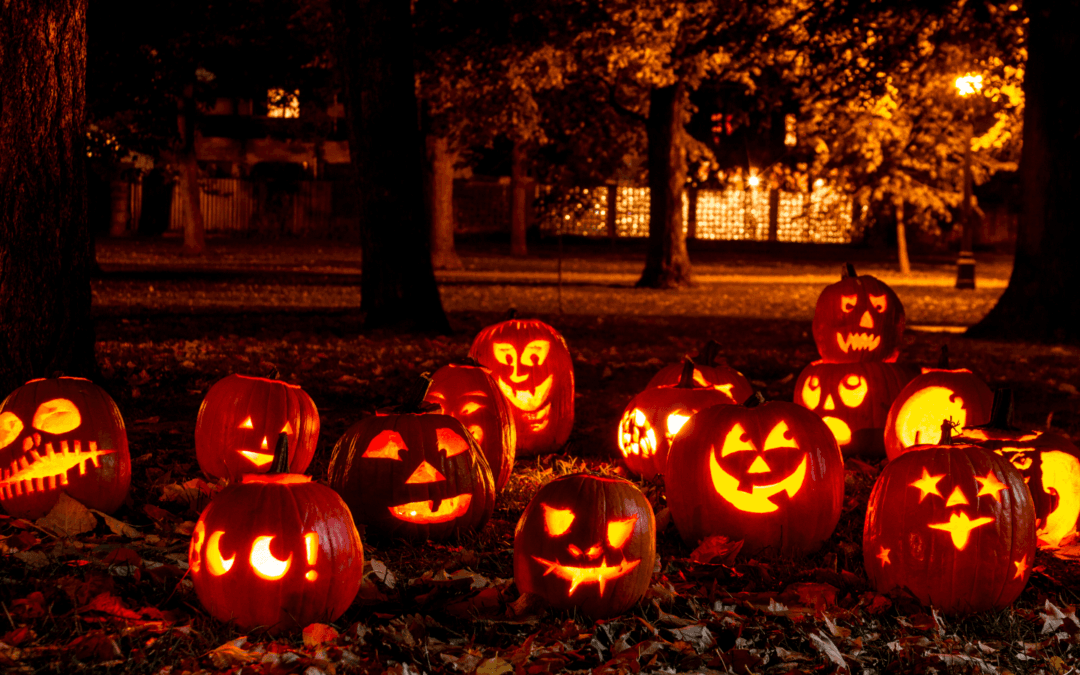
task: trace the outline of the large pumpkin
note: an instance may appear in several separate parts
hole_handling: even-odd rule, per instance
[[[410,541],[443,540],[460,531],[478,530],[493,514],[495,492],[493,478],[483,453],[471,435],[459,421],[451,416],[424,411],[435,407],[423,405],[424,389],[395,411],[371,416],[351,426],[334,447],[329,466],[329,483],[342,497],[352,512],[356,522],[366,527],[365,534],[378,537],[399,537]]]
[[[124,422],[114,400],[103,390],[84,378],[61,377],[32,380],[13,392],[0,405],[0,504],[8,514],[17,517],[35,519],[49,512],[57,502],[62,492],[91,508],[111,513],[124,502],[130,486],[131,464]]]
[[[892,403],[903,388],[913,377],[913,373],[903,366],[893,363],[871,362],[833,364],[818,361],[806,366],[795,383],[795,402],[815,412],[831,428],[844,455],[857,455],[875,457],[884,456],[884,430]]]
[[[666,496],[671,515],[684,541],[692,547],[708,536],[719,535],[744,542],[742,553],[751,555],[765,550],[791,556],[815,551],[834,530],[840,517],[844,488],[843,457],[829,428],[815,414],[790,402],[761,403],[759,394],[742,406],[716,405],[693,415],[673,442],[666,470]]]
[[[1035,507],[1021,475],[1006,459],[987,450],[969,445],[953,445],[946,429],[940,446],[918,446],[890,462],[880,475],[871,494],[864,527],[863,552],[865,569],[873,586],[882,594],[896,588],[906,588],[925,604],[953,614],[1002,609],[1010,604],[1023,590],[1035,559]]]
[[[989,421],[994,392],[968,369],[949,370],[946,350],[943,346],[942,357],[936,369],[925,368],[901,390],[889,409],[884,438],[886,453],[891,460],[910,447],[917,445],[934,445],[940,441],[942,423],[949,420],[960,433],[965,427],[980,425]]]
[[[654,514],[650,503],[636,486],[623,479],[576,474],[558,478],[543,486],[525,508],[516,528],[514,542],[514,579],[519,590],[541,596],[551,605],[558,608],[578,608],[589,616],[599,618],[620,614],[637,604],[649,587],[656,558]]]
[[[905,324],[904,309],[899,299],[889,286],[870,275],[858,276],[852,264],[847,264],[844,269],[841,280],[825,288],[818,298],[812,325],[813,336],[823,361],[829,363],[848,363],[872,361],[896,361]]]
[[[729,366],[720,359],[720,346],[715,340],[710,340],[701,349],[698,355],[692,357],[695,367],[693,374],[694,382],[703,387],[708,386],[724,393],[732,403],[742,403],[753,395],[754,389],[745,376],[735,369]],[[665,366],[651,378],[646,387],[647,388],[678,384],[682,378],[683,364],[674,363]]]
[[[215,496],[196,522],[189,548],[189,574],[200,601],[211,616],[223,621],[233,621],[243,631],[263,626],[272,632],[296,630],[315,622],[332,622],[349,607],[359,590],[364,568],[363,547],[348,508],[334,491],[302,475],[287,472],[287,439],[281,434],[280,460],[271,471],[247,475]]]
[[[491,370],[499,387],[513,408],[517,435],[517,456],[529,456],[557,451],[564,445],[569,437],[574,422],[574,378],[573,363],[565,341],[554,328],[538,320],[511,319],[485,328],[476,336],[470,350],[471,357]]]
[[[700,410],[718,404],[734,404],[728,391],[697,383],[695,363],[688,358],[684,363],[681,379],[674,384],[647,388],[632,399],[625,408],[619,425],[617,443],[627,469],[633,474],[648,478],[664,473],[671,441],[690,417]]]
[[[439,412],[452,416],[463,424],[480,446],[494,476],[496,491],[500,491],[508,481],[513,468],[516,451],[517,437],[513,414],[510,406],[497,384],[489,369],[469,359],[469,362],[453,363],[442,367],[431,376],[431,385],[425,400],[440,407]]]
[[[320,428],[319,416],[314,402],[300,387],[273,379],[233,374],[218,381],[209,390],[200,407],[195,430],[196,456],[201,469],[209,476],[234,480],[243,474],[267,471],[273,458],[273,445],[281,432],[289,438],[289,470],[296,474],[306,470],[314,455]]]

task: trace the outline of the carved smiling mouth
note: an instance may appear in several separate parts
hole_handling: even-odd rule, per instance
[[[881,338],[879,335],[873,335],[866,333],[849,333],[846,339],[839,333],[837,333],[837,341],[839,346],[844,353],[851,351],[872,351],[878,348]]]
[[[419,501],[388,507],[392,515],[396,518],[403,521],[416,524],[434,524],[448,522],[458,518],[466,513],[471,503],[472,496],[468,494],[461,494],[454,497],[442,499],[437,510],[434,506],[434,500]]]
[[[529,425],[530,430],[536,432],[541,430],[548,426],[551,404],[548,400],[553,383],[553,375],[549,375],[546,379],[533,389],[516,389],[501,379],[497,380],[497,384],[510,403],[521,411],[523,420]]]
[[[37,449],[32,449],[20,459],[12,462],[10,469],[3,470],[0,480],[0,500],[48,489],[52,489],[70,484],[66,472],[78,466],[80,476],[86,474],[86,462],[92,463],[94,467],[100,467],[100,456],[111,454],[116,450],[98,450],[96,441],[88,441],[88,451],[82,452],[80,440],[75,440],[70,447],[67,440],[59,441],[60,451],[55,451],[51,442],[44,444],[44,454],[40,454]]]
[[[952,542],[957,550],[963,550],[967,545],[972,530],[995,521],[994,517],[980,517],[973,520],[964,512],[954,513],[950,515],[949,521],[945,523],[929,524],[930,528],[949,532]]]
[[[639,560],[630,561],[625,560],[616,566],[608,566],[605,558],[597,567],[578,567],[566,566],[553,561],[543,559],[536,556],[532,556],[535,561],[547,567],[544,576],[553,573],[558,577],[572,582],[567,595],[572,595],[579,585],[586,583],[597,583],[599,587],[599,596],[603,596],[606,581],[620,577],[630,572],[639,564]]]

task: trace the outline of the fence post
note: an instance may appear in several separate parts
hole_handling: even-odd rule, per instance
[[[618,239],[617,222],[617,201],[618,183],[607,184],[606,228],[609,238],[613,240]]]
[[[768,239],[771,243],[778,240],[778,216],[780,196],[780,192],[778,188],[772,187],[769,192]]]

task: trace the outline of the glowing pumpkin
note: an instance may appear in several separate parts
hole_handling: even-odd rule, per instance
[[[753,395],[754,389],[744,375],[720,360],[720,345],[715,341],[710,339],[692,359],[695,365],[693,376],[694,382],[703,387],[709,386],[726,394],[732,403],[742,403]],[[646,387],[647,388],[678,384],[682,378],[683,364],[676,363],[665,366],[651,378]]]
[[[471,357],[491,370],[500,389],[512,406],[517,434],[517,456],[529,456],[553,452],[565,445],[572,429],[574,417],[574,378],[573,363],[565,340],[554,328],[538,320],[511,319],[485,328],[476,336],[470,350]]]
[[[618,446],[628,470],[634,474],[649,478],[664,472],[671,441],[690,417],[700,410],[718,404],[732,404],[733,400],[728,392],[711,386],[699,385],[696,379],[697,372],[693,360],[685,359],[681,379],[676,384],[647,388],[632,399],[625,408],[618,430]]]
[[[599,618],[621,614],[638,603],[650,584],[656,559],[654,514],[650,503],[636,486],[626,480],[581,474],[559,477],[543,486],[525,508],[516,528],[514,542],[514,579],[519,591],[539,595],[555,608],[578,608],[590,617]]]
[[[318,412],[311,398],[298,386],[272,379],[234,374],[221,379],[211,387],[200,406],[195,431],[196,456],[201,469],[208,476],[233,480],[244,474],[266,472],[273,458],[274,444],[280,433],[285,433],[289,440],[289,469],[296,474],[306,470],[312,459],[318,439],[320,424]]]
[[[881,473],[871,494],[864,527],[863,551],[865,568],[872,585],[882,594],[896,588],[906,588],[925,604],[953,614],[1002,609],[1010,604],[1023,590],[1034,562],[1036,537],[1034,504],[1020,474],[1005,458],[972,445],[953,445],[946,425],[942,435],[943,445],[918,446],[889,463]]]
[[[819,361],[810,364],[803,370],[795,384],[795,402],[816,413],[831,429],[844,455],[857,455],[879,457],[884,455],[884,430],[892,403],[913,375],[907,368],[893,363],[870,362],[833,364]]]
[[[786,555],[804,554],[816,550],[835,529],[841,513],[844,490],[843,458],[830,430],[816,415],[795,404],[783,402],[760,403],[760,394],[741,406],[718,405],[700,411],[689,420],[671,445],[666,472],[666,495],[672,518],[686,544],[694,546],[707,536],[720,535],[744,542],[742,554],[752,555],[765,550]]]
[[[904,309],[899,299],[889,286],[872,276],[858,276],[852,264],[846,264],[840,281],[825,288],[818,298],[812,325],[812,332],[823,361],[827,363],[849,363],[873,361],[896,361],[905,324]]]
[[[471,361],[467,363],[453,363],[439,369],[431,376],[431,385],[425,400],[440,407],[439,412],[453,417],[461,422],[478,443],[492,471],[497,491],[501,490],[510,478],[515,458],[517,437],[513,414],[509,405],[489,369]]]
[[[0,405],[0,504],[7,513],[15,517],[35,519],[49,513],[63,492],[90,508],[112,513],[125,501],[130,485],[131,465],[125,426],[116,404],[106,392],[86,379],[70,377],[31,380],[13,392]]]
[[[381,413],[358,422],[348,429],[333,449],[328,472],[329,482],[349,506],[356,522],[366,527],[365,534],[384,538],[399,537],[410,541],[443,540],[460,531],[477,530],[489,520],[493,512],[495,492],[492,474],[482,451],[472,436],[456,418],[427,411],[435,408],[423,402],[427,387],[423,387],[393,413]]]
[[[362,544],[347,506],[332,489],[311,481],[311,477],[287,472],[287,438],[281,433],[277,460],[267,472],[247,475],[215,496],[198,518],[189,548],[189,574],[200,602],[210,615],[222,621],[233,622],[243,631],[263,626],[273,633],[299,629],[313,622],[331,623],[349,607],[360,588],[364,565]]]

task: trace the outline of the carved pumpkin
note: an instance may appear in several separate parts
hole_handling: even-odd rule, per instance
[[[813,335],[823,362],[829,363],[849,363],[873,361],[893,362],[897,358],[905,322],[905,313],[900,300],[889,286],[872,276],[858,276],[853,266],[849,263],[844,269],[841,280],[824,289],[818,299],[812,325]]]
[[[893,459],[910,447],[917,445],[934,445],[940,442],[942,422],[949,421],[959,433],[966,427],[984,424],[989,420],[994,392],[968,369],[948,370],[948,348],[943,346],[938,368],[925,368],[901,390],[889,409],[884,438],[885,448],[889,458]]]
[[[32,380],[10,394],[0,405],[0,504],[8,514],[17,517],[35,519],[49,513],[63,492],[90,508],[112,513],[123,503],[128,493],[131,475],[131,464],[124,422],[114,401],[104,390],[83,378],[61,377]]]
[[[795,384],[795,402],[813,411],[825,422],[832,431],[844,455],[884,456],[884,430],[891,405],[904,386],[912,379],[913,375],[907,368],[893,363],[870,362],[834,364],[819,361],[810,364],[803,370]]]
[[[558,478],[543,486],[525,508],[516,528],[514,543],[514,578],[519,591],[541,595],[553,608],[578,608],[589,617],[602,618],[620,614],[637,604],[650,584],[656,559],[654,514],[650,503],[636,486],[623,479],[577,474]]]
[[[521,320],[513,319],[484,328],[474,340],[469,355],[492,371],[499,387],[512,406],[517,434],[517,456],[529,456],[553,452],[565,445],[572,429],[574,417],[574,376],[572,360],[564,339],[554,328],[538,320]]]
[[[692,357],[695,364],[693,379],[700,387],[710,386],[726,394],[732,403],[742,403],[752,396],[754,391],[753,387],[743,374],[719,360],[720,346],[716,341],[711,340],[702,347],[697,356]],[[683,364],[670,364],[665,366],[651,378],[646,387],[647,388],[678,384],[682,378]]]
[[[773,402],[758,405],[762,399],[758,393],[742,406],[716,405],[693,415],[671,445],[666,472],[666,496],[671,515],[683,540],[692,547],[708,536],[719,535],[744,542],[742,554],[751,555],[766,550],[786,555],[804,554],[816,550],[835,528],[840,516],[844,490],[843,459],[831,431],[816,415],[793,403]]]
[[[628,470],[634,474],[648,478],[664,473],[671,441],[690,417],[700,410],[718,404],[732,404],[733,400],[727,391],[697,383],[695,363],[688,358],[684,363],[681,379],[676,384],[647,388],[632,399],[624,410],[618,430],[618,446]]]
[[[505,397],[500,390],[490,370],[471,360],[469,363],[454,363],[440,368],[431,376],[431,385],[425,400],[440,407],[439,412],[453,417],[461,422],[477,442],[483,453],[493,474],[496,491],[500,491],[506,484],[512,471],[515,457],[517,437],[513,414]]]
[[[399,537],[410,541],[443,540],[460,531],[478,530],[491,518],[494,506],[494,481],[483,452],[461,422],[451,416],[426,411],[435,407],[423,403],[427,386],[423,386],[393,413],[380,413],[354,424],[334,446],[329,467],[329,483],[349,506],[357,523],[366,526],[365,533],[377,537]]]
[[[318,412],[311,398],[298,386],[272,379],[233,374],[218,381],[210,388],[201,405],[196,423],[195,442],[197,459],[201,469],[209,476],[234,480],[243,474],[266,472],[273,458],[274,444],[280,433],[286,433],[289,440],[289,469],[296,474],[306,470],[312,459],[318,439],[320,424]]]
[[[864,527],[863,553],[866,572],[873,586],[882,594],[894,588],[906,588],[924,603],[951,614],[1003,609],[1011,603],[1023,590],[1035,558],[1035,515],[1033,502],[1019,472],[1005,458],[972,445],[952,445],[947,425],[942,433],[944,445],[918,446],[890,462],[881,473],[871,494]]]
[[[189,548],[189,574],[200,601],[210,615],[222,621],[233,621],[242,631],[264,626],[274,633],[302,628],[313,622],[332,622],[349,607],[360,588],[364,565],[362,544],[347,506],[332,489],[311,481],[311,477],[287,472],[287,435],[280,434],[279,459],[267,473],[248,474],[216,495],[198,518]]]
[[[1020,472],[1033,500],[1036,518],[1036,533],[1041,547],[1057,548],[1065,538],[1075,533],[1080,522],[1080,450],[1065,436],[1058,433],[1019,429],[1013,425],[1013,398],[1011,389],[1001,388],[995,392],[990,422],[980,427],[968,427],[956,441],[976,445],[992,451],[1008,459]]]

